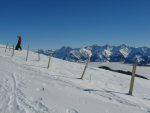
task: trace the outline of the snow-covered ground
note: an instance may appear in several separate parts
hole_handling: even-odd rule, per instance
[[[64,61],[59,59],[53,58],[51,60],[50,69],[47,69],[48,57],[41,54],[41,59],[39,62],[37,53],[29,52],[29,57],[28,62],[25,61],[26,57],[26,51],[15,51],[14,57],[11,56],[12,52],[11,50],[6,52],[4,48],[0,48],[0,113],[150,113],[150,81],[144,79],[136,78],[135,83],[134,92],[134,96],[127,95],[129,89],[130,77],[123,74],[116,73],[90,66],[86,71],[84,80],[79,79],[81,76],[85,65]],[[142,73],[143,68],[140,68]]]

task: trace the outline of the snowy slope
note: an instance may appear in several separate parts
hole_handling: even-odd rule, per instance
[[[134,92],[134,96],[127,95],[130,81],[130,77],[125,75],[112,72],[101,69],[94,67],[88,67],[85,76],[84,80],[77,79],[80,78],[84,68],[84,65],[82,64],[73,63],[54,58],[51,59],[50,69],[45,68],[47,67],[48,57],[41,54],[41,61],[37,61],[38,58],[36,53],[32,52],[29,52],[29,59],[27,63],[25,60],[26,51],[15,51],[14,57],[11,56],[12,51],[7,50],[6,54],[4,49],[0,48],[0,113],[128,113],[150,113],[150,81],[138,78],[136,78]]]

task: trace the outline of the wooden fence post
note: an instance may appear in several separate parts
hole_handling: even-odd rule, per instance
[[[13,44],[13,46],[12,50],[13,48],[12,53],[12,58],[14,55],[14,49],[15,49]]]
[[[9,45],[9,50],[10,52],[11,48]]]
[[[80,79],[84,80],[83,79],[83,78],[85,74],[86,70],[88,66],[88,64],[90,61],[90,57],[89,57],[86,63],[84,70]]]
[[[49,69],[50,65],[51,58],[52,54],[50,52],[49,59],[47,69]]]
[[[29,48],[29,44],[28,46],[26,58],[26,62],[28,60]]]
[[[38,51],[38,61],[40,61],[40,57],[39,48]]]
[[[5,53],[6,53],[8,45],[8,44],[7,42],[5,49]]]
[[[132,75],[130,83],[129,95],[133,95],[134,82],[135,78],[136,68],[136,64],[133,64]]]

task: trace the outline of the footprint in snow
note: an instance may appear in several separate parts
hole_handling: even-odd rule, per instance
[[[74,109],[68,109],[67,108],[66,113],[77,113],[79,112]]]

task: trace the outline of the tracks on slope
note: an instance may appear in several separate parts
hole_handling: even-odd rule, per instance
[[[1,103],[0,104],[0,112],[3,113],[26,113],[25,109],[19,104],[17,99],[16,92],[16,83],[14,75],[11,73],[6,72],[8,73],[6,74],[5,75],[6,71],[5,73],[1,72],[1,74],[4,76],[1,76],[0,87],[1,85],[0,90],[0,96],[1,94],[0,99]]]

